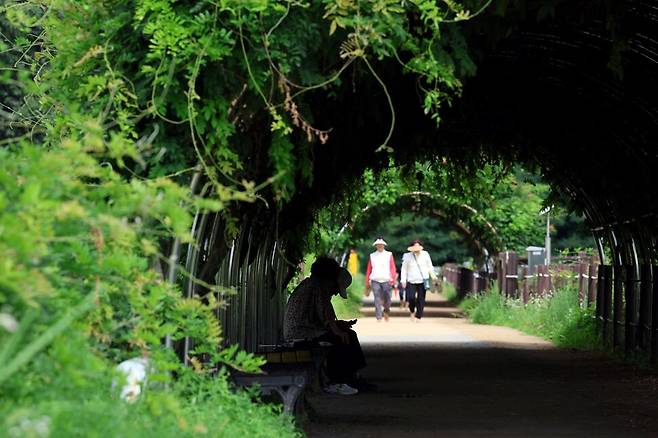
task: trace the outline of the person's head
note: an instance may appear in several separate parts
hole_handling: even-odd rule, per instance
[[[381,236],[380,236],[373,242],[373,246],[375,247],[377,251],[381,252],[384,251],[385,247],[387,244]]]
[[[311,265],[311,277],[319,280],[325,291],[333,295],[340,294],[342,298],[347,298],[346,288],[351,284],[352,280],[351,274],[346,269],[341,267],[335,260],[329,257],[320,257]]]
[[[422,242],[418,239],[416,239],[411,242],[411,244],[407,249],[408,251],[416,253],[420,253],[423,249]]]

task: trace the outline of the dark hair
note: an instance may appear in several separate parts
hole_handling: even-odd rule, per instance
[[[327,279],[336,279],[340,268],[339,264],[333,258],[322,256],[317,259],[311,266],[311,273],[312,275]]]
[[[420,239],[415,239],[411,242],[410,246],[412,246],[416,244],[417,243],[422,246],[422,243]]]

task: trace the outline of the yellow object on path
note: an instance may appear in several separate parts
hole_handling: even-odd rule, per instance
[[[357,274],[358,270],[358,255],[356,251],[357,250],[352,249],[350,252],[347,265],[347,269],[353,277]]]

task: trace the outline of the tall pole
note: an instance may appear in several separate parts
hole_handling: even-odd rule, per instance
[[[545,239],[546,265],[550,265],[551,261],[551,247],[550,226],[550,212],[551,211],[547,212],[546,234]]]

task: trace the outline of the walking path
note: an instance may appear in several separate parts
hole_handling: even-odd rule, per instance
[[[347,396],[311,395],[308,400],[317,415],[305,427],[309,437],[450,437],[497,436],[534,437],[574,436],[613,437],[658,436],[657,380],[651,373],[638,371],[627,365],[617,364],[591,353],[560,350],[543,340],[508,328],[471,324],[461,317],[461,312],[436,295],[428,294],[428,307],[421,323],[412,323],[408,317],[408,311],[396,308],[390,322],[377,322],[369,305],[363,309],[365,315],[355,326],[369,362],[363,376],[379,387],[376,391]]]

